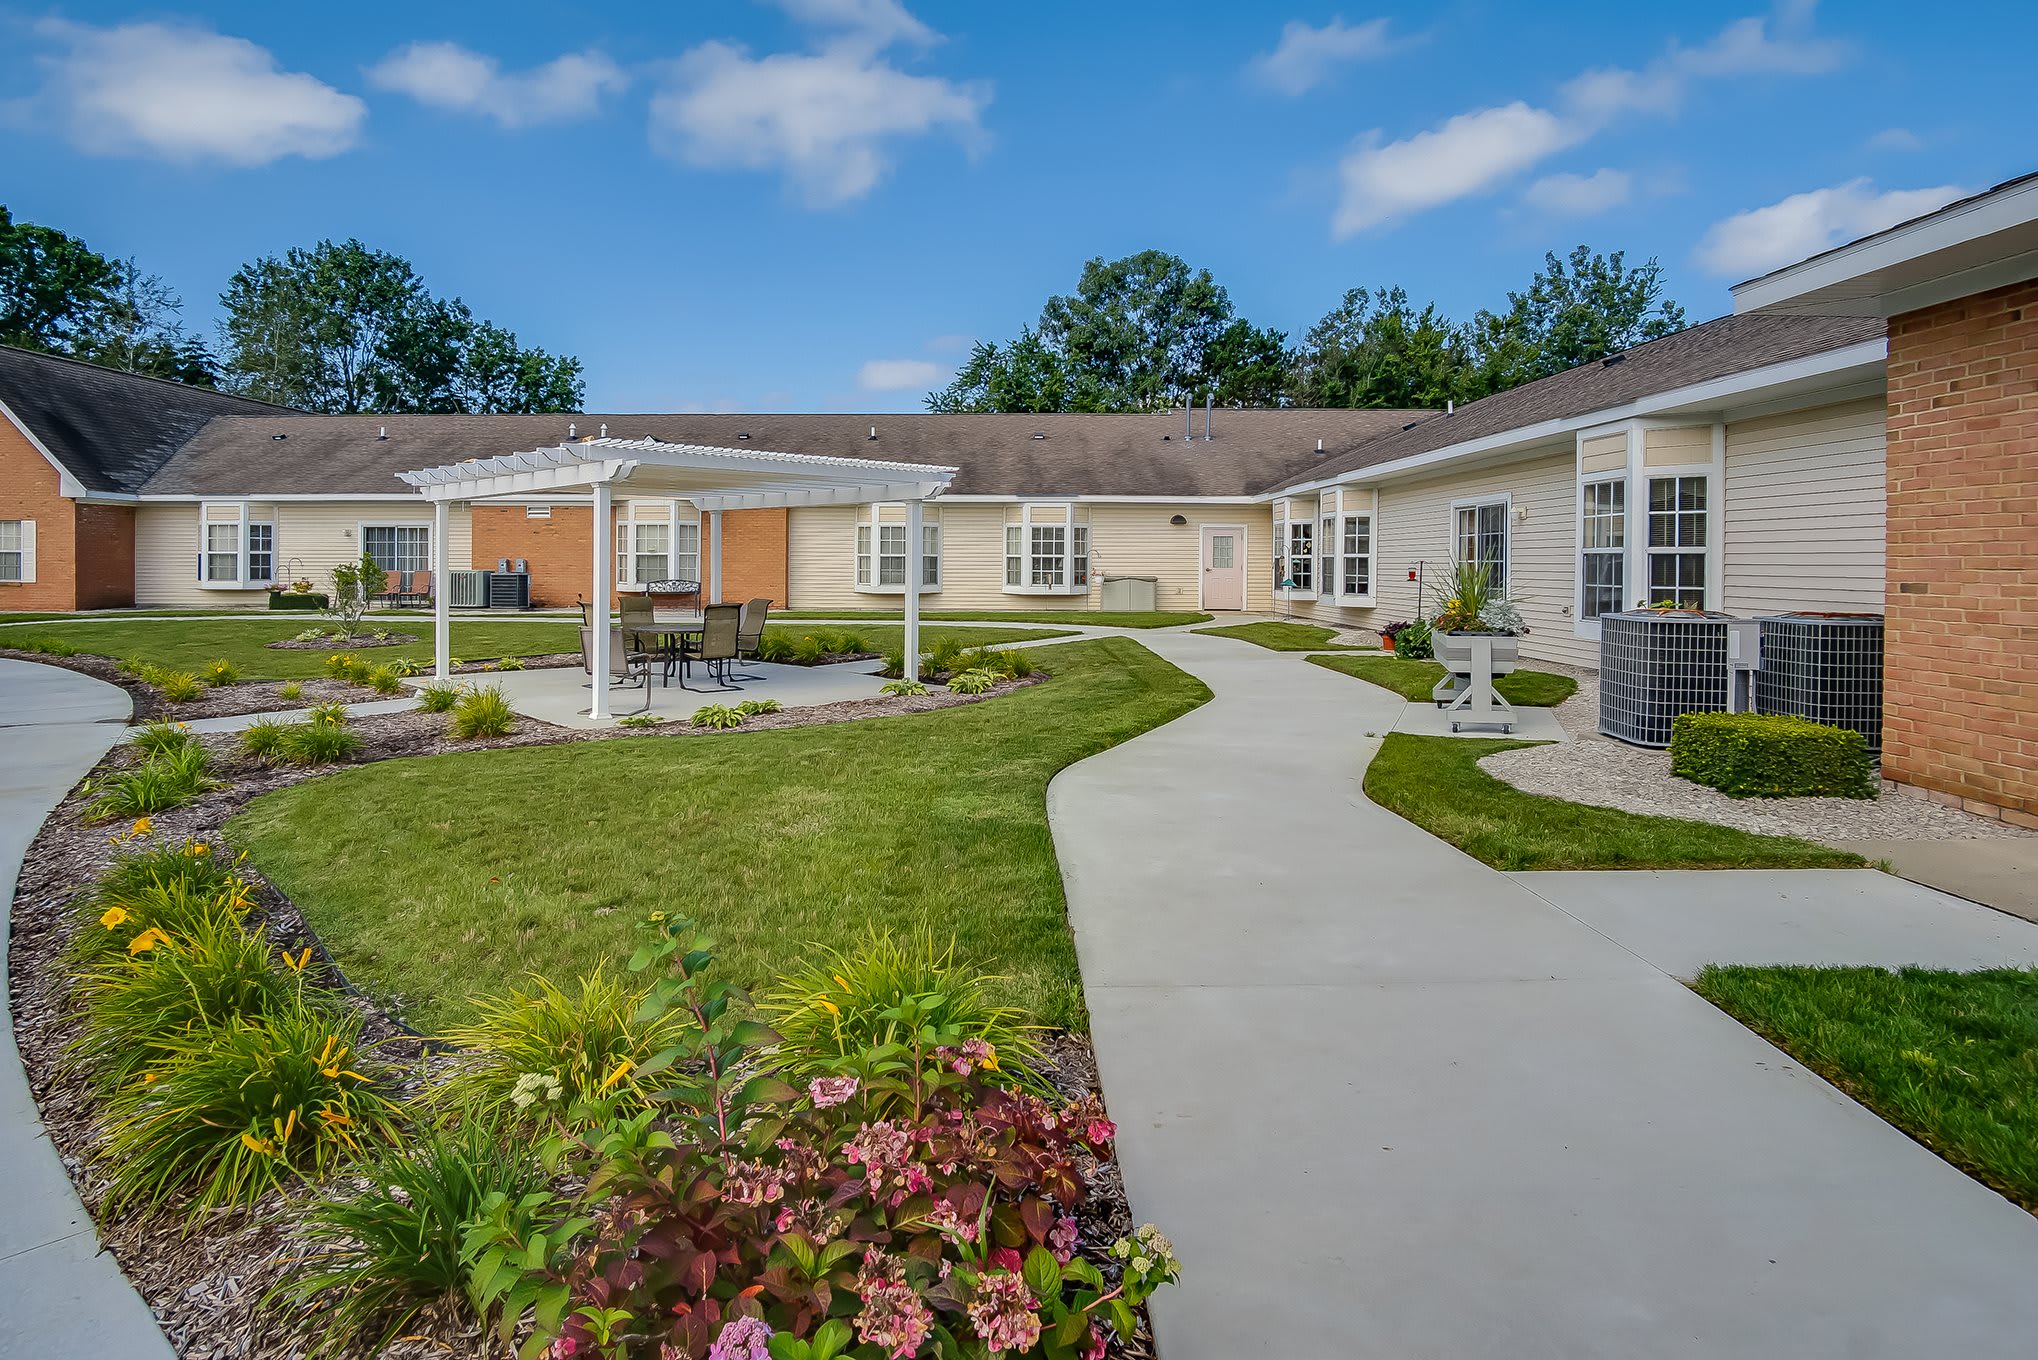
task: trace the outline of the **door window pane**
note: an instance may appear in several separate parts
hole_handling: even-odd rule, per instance
[[[1223,570],[1233,569],[1235,545],[1232,535],[1213,535],[1212,542],[1212,565],[1214,569]]]

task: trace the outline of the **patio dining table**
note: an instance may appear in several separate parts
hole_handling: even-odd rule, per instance
[[[654,650],[665,659],[661,681],[668,688],[674,669],[681,657],[682,639],[700,634],[704,626],[704,616],[700,611],[655,609],[651,627],[635,627],[629,630],[641,636],[656,636],[660,641],[660,646]]]

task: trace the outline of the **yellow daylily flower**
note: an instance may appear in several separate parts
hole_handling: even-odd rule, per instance
[[[123,907],[116,905],[109,908],[100,918],[101,925],[108,929],[113,929],[124,923],[129,919],[129,915]]]
[[[815,1002],[831,1016],[840,1016],[840,1010],[838,1006],[824,997],[817,997]]]
[[[152,950],[158,946],[170,944],[170,937],[158,927],[150,927],[139,935],[129,944],[127,952],[131,955],[137,955]]]
[[[153,828],[151,819],[145,815],[138,818],[132,823],[129,834],[133,837],[139,837],[148,835],[152,833]]]
[[[998,1059],[996,1053],[995,1047],[987,1044],[986,1049],[986,1055],[980,1063],[981,1069],[995,1072],[1000,1070]]]
[[[846,994],[852,991],[851,986],[847,980],[840,975],[833,975],[832,979]]]
[[[626,1058],[620,1062],[615,1069],[608,1074],[599,1087],[599,1092],[606,1092],[630,1072],[634,1067],[634,1063]]]
[[[240,1136],[241,1143],[251,1151],[263,1155],[275,1155],[275,1145],[269,1140],[260,1138],[244,1131]]]
[[[294,971],[300,972],[306,967],[311,951],[311,947],[307,945],[303,949],[300,955],[293,957],[289,951],[281,951],[281,957],[283,962]]]

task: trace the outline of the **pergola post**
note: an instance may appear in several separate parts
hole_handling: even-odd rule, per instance
[[[613,572],[611,538],[613,512],[611,483],[604,480],[593,483],[593,576],[589,610],[591,678],[591,699],[590,718],[599,721],[609,717],[610,628],[609,623],[609,580]]]
[[[708,603],[719,604],[723,602],[723,583],[722,560],[723,538],[723,514],[720,509],[709,511]]]
[[[924,502],[916,497],[907,501],[906,550],[907,554],[904,608],[904,626],[903,649],[905,662],[901,678],[910,681],[919,679],[920,670],[920,599],[924,568],[923,518]]]
[[[450,572],[449,568],[450,502],[444,498],[433,501],[433,523],[431,541],[432,578],[434,601],[434,677],[442,685],[450,681]]]

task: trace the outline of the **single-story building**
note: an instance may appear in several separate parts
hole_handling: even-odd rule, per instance
[[[1749,615],[1797,611],[1887,614],[1884,773],[1934,797],[2038,827],[2038,562],[2038,175],[1737,287],[1736,313],[1448,412],[1267,410],[1106,415],[709,415],[313,416],[17,350],[0,349],[0,608],[261,605],[271,583],[324,577],[365,550],[396,571],[526,566],[533,604],[566,605],[591,590],[592,510],[588,496],[508,494],[452,509],[445,545],[432,544],[430,509],[397,473],[606,438],[957,468],[952,483],[925,507],[921,543],[909,544],[904,506],[881,503],[728,508],[706,517],[684,498],[614,498],[615,591],[722,567],[721,594],[816,610],[886,606],[916,580],[925,609],[1100,609],[1113,578],[1149,579],[1158,608],[1276,612],[1369,630],[1434,610],[1453,559],[1486,561],[1530,626],[1524,655],[1595,667],[1602,614],[1661,601]]]

